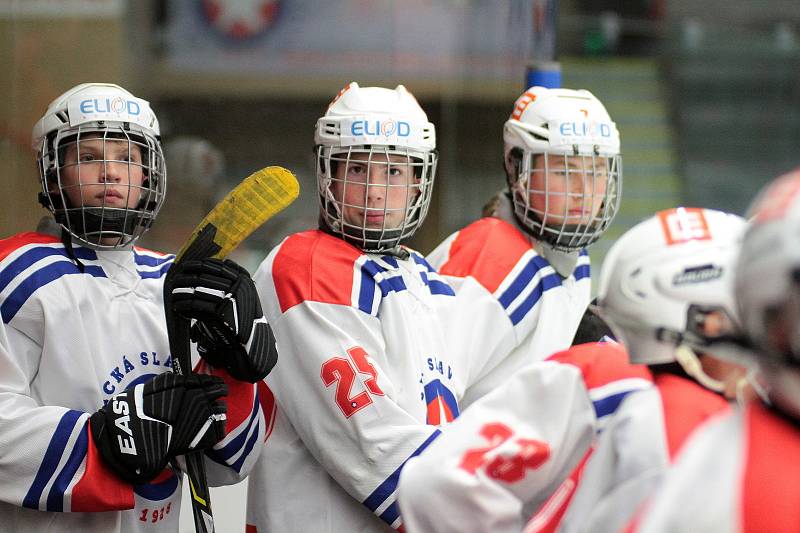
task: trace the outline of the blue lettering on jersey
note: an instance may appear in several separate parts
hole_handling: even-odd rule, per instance
[[[155,367],[163,368],[170,371],[172,367],[171,355],[162,361],[157,352],[153,351],[148,352],[141,351],[138,358],[133,358],[129,359],[126,354],[122,356],[120,365],[114,367],[108,374],[112,378],[104,382],[101,386],[102,391],[107,395],[110,396],[121,390],[125,390],[138,381],[144,372],[150,377],[163,372],[159,371],[153,372]],[[123,386],[123,383],[132,371],[136,377],[132,382]]]

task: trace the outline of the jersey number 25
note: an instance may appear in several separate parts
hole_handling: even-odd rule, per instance
[[[336,390],[335,394],[336,402],[346,418],[350,417],[358,411],[372,403],[370,393],[379,396],[384,395],[377,382],[377,373],[374,367],[367,359],[367,352],[362,348],[358,346],[346,350],[350,358],[334,357],[324,362],[321,368],[321,377],[325,386],[329,387],[336,382]],[[353,383],[356,379],[357,373],[370,376],[362,382],[366,390],[351,396]]]

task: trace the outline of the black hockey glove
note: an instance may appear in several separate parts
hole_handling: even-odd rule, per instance
[[[91,415],[90,424],[93,440],[104,462],[120,477],[134,484],[142,484],[155,478],[174,456],[211,447],[224,436],[227,406],[220,398],[227,394],[227,387],[221,378],[208,375],[183,375],[165,373],[111,398],[107,405]]]
[[[191,331],[191,339],[197,343],[198,353],[213,366],[225,368],[236,379],[252,383],[258,382],[266,377],[277,361],[277,351],[272,330],[263,315],[255,285],[247,270],[230,260],[205,259],[185,261],[173,275],[171,285],[173,307],[174,313],[196,320]]]

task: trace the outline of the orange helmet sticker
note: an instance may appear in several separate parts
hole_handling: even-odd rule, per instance
[[[535,101],[537,95],[531,91],[525,91],[516,101],[511,116],[512,119],[519,120],[524,111],[531,102]]]
[[[341,89],[329,104],[328,108],[330,108],[333,104],[339,100],[346,91],[350,89],[352,82],[349,82],[345,87]]]
[[[685,208],[682,207],[673,209],[662,211],[657,214],[661,223],[667,245],[679,244],[693,240],[711,240],[711,234],[702,208]]]

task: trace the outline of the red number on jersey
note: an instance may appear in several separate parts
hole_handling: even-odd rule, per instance
[[[463,469],[472,474],[476,473],[477,469],[484,465],[486,460],[485,455],[507,440],[513,435],[513,431],[507,426],[501,423],[487,423],[481,429],[479,434],[489,441],[489,446],[471,449],[465,453],[459,466]]]
[[[323,363],[321,370],[321,377],[326,388],[336,382],[335,400],[346,418],[348,418],[358,411],[372,403],[369,392],[380,396],[384,395],[377,382],[377,372],[372,364],[367,360],[367,353],[359,346],[346,350],[352,361],[339,357],[332,358]],[[354,396],[350,396],[353,384],[356,378],[356,369],[359,373],[371,376],[363,382],[368,391],[363,391]]]
[[[489,441],[487,446],[469,450],[465,452],[459,467],[472,474],[476,474],[477,470],[483,467],[485,472],[488,477],[508,483],[514,483],[524,478],[526,470],[538,468],[549,458],[550,452],[549,446],[544,442],[532,439],[517,438],[512,441],[518,448],[513,455],[497,455],[484,467],[488,460],[487,455],[513,436],[513,432],[507,425],[498,422],[485,424],[478,433]]]

